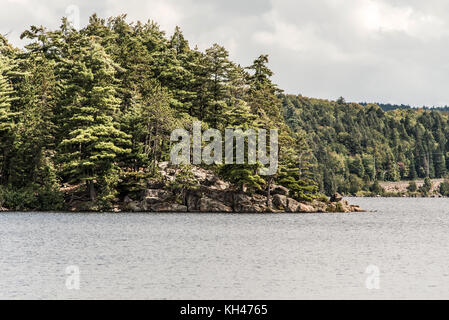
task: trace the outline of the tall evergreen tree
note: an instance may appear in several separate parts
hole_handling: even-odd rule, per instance
[[[115,73],[115,64],[105,51],[95,40],[72,31],[69,37],[73,37],[75,45],[69,49],[69,56],[65,59],[60,76],[64,81],[65,89],[63,103],[64,120],[67,124],[65,137],[59,145],[60,153],[60,159],[64,175],[73,182],[82,182],[86,183],[91,201],[97,200],[97,188],[99,188],[101,199],[106,205],[114,196],[114,188],[117,182],[118,171],[117,160],[119,156],[130,152],[129,146],[130,136],[121,131],[118,120],[120,116],[120,101],[117,96]]]
[[[5,183],[8,178],[9,163],[8,162],[9,155],[12,142],[12,129],[14,124],[12,119],[11,106],[13,89],[8,80],[7,75],[8,67],[7,69],[8,60],[4,56],[0,55],[0,182]]]

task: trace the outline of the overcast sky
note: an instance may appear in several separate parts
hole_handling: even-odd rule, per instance
[[[7,34],[12,43],[18,46],[24,45],[19,39],[20,33],[31,25],[43,25],[52,28],[57,27],[71,4],[79,7],[81,26],[86,24],[90,15],[95,12],[104,17],[127,13],[130,21],[154,19],[169,35],[178,24],[192,45],[204,49],[216,42],[229,49],[232,60],[246,66],[261,53],[270,54],[270,66],[275,73],[274,81],[288,93],[335,100],[342,95],[349,101],[358,101],[402,103],[417,106],[449,105],[449,1],[441,0],[281,0],[259,0],[255,1],[235,0],[101,0],[0,0],[0,33]]]

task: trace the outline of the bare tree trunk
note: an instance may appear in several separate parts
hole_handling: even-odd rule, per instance
[[[96,199],[96,195],[95,186],[93,181],[89,181],[88,184],[88,188],[90,199],[91,201],[95,201]]]
[[[267,207],[270,208],[271,208],[271,190],[272,178],[268,178],[267,183],[268,181],[267,185],[268,183],[267,190]]]

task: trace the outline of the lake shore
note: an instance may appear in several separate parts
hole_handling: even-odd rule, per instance
[[[65,211],[72,212],[143,212],[166,213],[289,213],[364,212],[361,207],[351,204],[340,195],[336,194],[330,198],[321,196],[305,200],[298,199],[293,192],[284,186],[271,184],[270,190],[259,190],[255,192],[247,192],[219,178],[213,171],[194,166],[191,170],[192,175],[190,179],[192,186],[188,188],[177,186],[173,187],[178,177],[182,174],[181,169],[172,167],[165,163],[159,163],[159,170],[160,178],[147,181],[145,187],[133,193],[126,193],[115,199],[111,210],[105,210],[99,206],[97,202],[90,200],[87,196],[83,185],[69,186],[62,189],[66,205]],[[11,211],[24,211],[17,208]],[[10,211],[3,207],[2,211]],[[33,211],[42,211],[38,209]]]
[[[408,188],[411,181],[399,181],[395,182],[379,182],[380,186],[384,189],[386,193],[394,193],[403,194],[409,192]],[[431,179],[431,181],[432,185],[430,189],[429,194],[432,194],[428,197],[435,197],[433,195],[439,193],[439,189],[442,182],[443,183],[445,179]],[[416,186],[419,188],[423,186],[424,184],[424,179],[420,179],[422,180],[415,180]]]

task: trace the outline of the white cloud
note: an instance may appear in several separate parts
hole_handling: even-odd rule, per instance
[[[117,16],[126,12],[131,20],[138,20],[142,21],[153,20],[159,24],[163,30],[172,31],[178,23],[179,24],[182,20],[183,16],[182,7],[165,0],[144,1],[134,0],[126,0],[126,5],[122,1],[108,0],[104,11],[100,14],[107,16]],[[127,10],[123,10],[125,6]]]
[[[370,32],[402,32],[412,37],[417,37],[424,40],[431,38],[438,38],[448,34],[447,26],[443,19],[439,18],[438,16],[419,11],[410,6],[394,6],[388,3],[369,0],[359,1],[359,8],[355,11],[355,15],[363,26]]]
[[[10,40],[17,45],[22,44],[18,39],[21,32],[33,24],[57,28],[68,6],[75,3],[80,9],[81,24],[85,26],[90,15],[96,11],[102,17],[127,13],[129,20],[156,20],[169,35],[176,25],[180,25],[191,44],[204,49],[216,42],[227,47],[233,59],[245,66],[261,53],[270,54],[272,68],[275,73],[275,81],[288,92],[327,98],[336,98],[341,95],[352,101],[380,101],[420,105],[449,104],[449,92],[445,89],[449,79],[449,60],[446,53],[449,48],[449,2],[442,0],[374,0],[262,0],[254,1],[226,0],[108,0],[100,2],[88,0],[0,0],[0,4],[4,10],[0,11],[0,33],[9,33]]]

